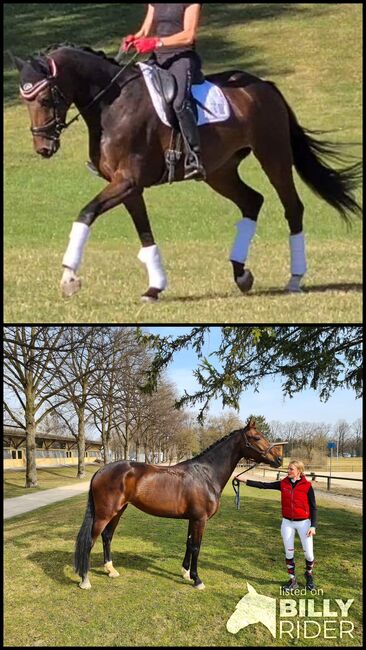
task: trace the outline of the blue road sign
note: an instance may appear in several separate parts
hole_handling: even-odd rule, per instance
[[[335,446],[337,446],[335,442],[328,442],[327,446],[329,449],[333,449],[337,447]]]

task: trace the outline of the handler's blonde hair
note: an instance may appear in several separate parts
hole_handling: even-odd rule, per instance
[[[291,460],[289,464],[290,465],[294,465],[298,470],[301,476],[305,475],[305,469],[304,464],[302,461],[298,460]]]

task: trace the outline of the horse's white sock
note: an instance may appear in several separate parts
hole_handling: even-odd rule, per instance
[[[257,223],[249,218],[245,218],[237,222],[236,226],[238,231],[230,255],[230,261],[241,263],[245,263],[247,259],[250,245],[256,231]]]
[[[290,235],[290,242],[291,264],[291,271],[292,275],[302,276],[306,273],[307,267],[306,262],[305,241],[303,232],[296,235]]]
[[[69,244],[65,253],[62,264],[76,271],[79,267],[81,263],[84,247],[90,234],[90,229],[87,225],[80,222],[74,222],[70,233]]]
[[[156,244],[151,246],[141,248],[138,257],[139,261],[146,265],[149,278],[149,286],[163,291],[167,286],[167,278],[163,267],[159,249]]]

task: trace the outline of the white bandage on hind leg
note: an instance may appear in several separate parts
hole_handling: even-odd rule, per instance
[[[290,243],[291,265],[291,275],[297,275],[302,276],[306,273],[307,267],[306,262],[305,241],[303,232],[296,235],[290,235]]]
[[[257,222],[254,221],[248,218],[244,218],[237,223],[236,226],[238,231],[230,255],[230,261],[234,261],[240,263],[245,263],[247,259],[251,242],[256,232]]]
[[[139,261],[146,265],[149,278],[149,287],[164,290],[167,286],[167,278],[163,267],[159,249],[155,244],[151,246],[141,248],[138,257]]]
[[[85,224],[78,222],[74,222],[70,233],[69,244],[65,253],[62,264],[67,267],[75,271],[78,269],[81,263],[84,247],[90,234],[90,228]]]

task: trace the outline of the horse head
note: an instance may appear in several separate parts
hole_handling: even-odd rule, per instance
[[[255,420],[251,417],[243,431],[243,445],[242,449],[243,453],[243,457],[267,464],[278,469],[282,464],[282,458],[280,449],[275,445],[270,443],[261,432],[257,430]]]
[[[276,632],[276,599],[268,597],[258,593],[249,583],[247,583],[248,593],[237,603],[235,611],[228,620],[226,625],[227,629],[230,633],[235,634],[240,630],[248,625],[260,622],[266,626],[275,638]]]
[[[14,62],[20,74],[20,94],[28,109],[31,121],[31,129],[35,151],[44,157],[49,158],[57,152],[60,146],[60,136],[62,131],[66,126],[65,122],[67,112],[72,102],[71,98],[67,98],[64,91],[60,90],[58,71],[55,60],[48,56],[44,55],[37,57],[33,57],[28,60],[23,60],[14,56]]]

